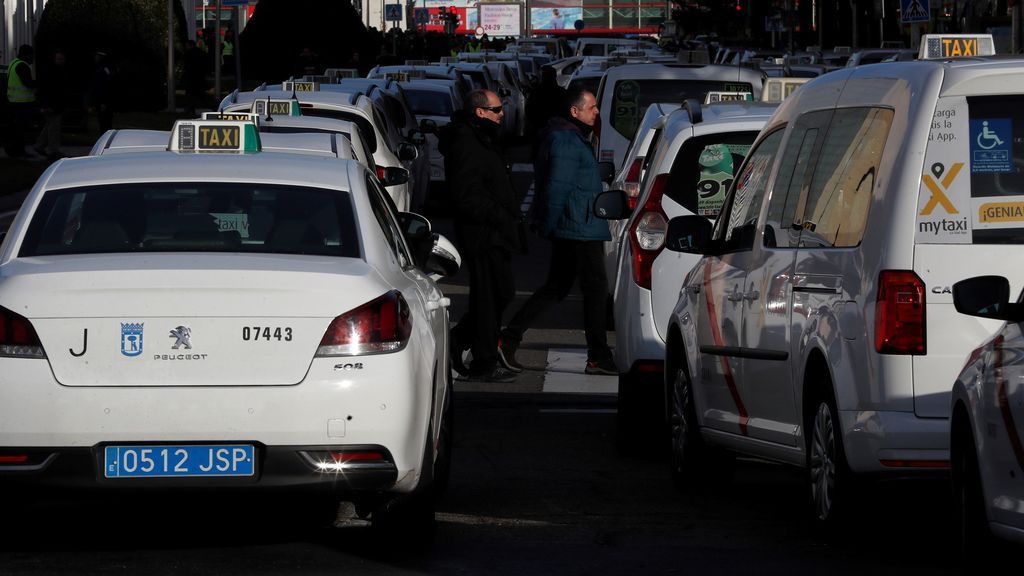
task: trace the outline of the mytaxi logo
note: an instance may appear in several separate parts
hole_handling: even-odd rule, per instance
[[[964,165],[961,161],[953,164],[947,174],[943,163],[936,163],[932,165],[931,170],[932,174],[926,174],[922,175],[922,181],[931,193],[931,197],[920,213],[921,216],[930,216],[937,206],[941,206],[949,214],[958,214],[958,211],[946,194]]]

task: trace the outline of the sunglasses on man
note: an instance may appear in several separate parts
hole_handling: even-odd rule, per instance
[[[504,112],[503,111],[503,106],[496,106],[490,107],[482,106],[477,108],[489,111],[496,114]]]

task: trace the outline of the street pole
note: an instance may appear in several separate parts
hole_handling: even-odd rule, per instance
[[[236,7],[237,13],[237,24],[235,28],[236,31],[234,35],[234,58],[236,85],[236,87],[240,92],[242,89],[241,58],[240,53],[240,37],[243,25],[243,13],[246,6],[240,6],[242,5]]]
[[[1017,0],[1012,7],[1012,30],[1011,39],[1012,43],[1011,54],[1019,54],[1021,45],[1021,9],[1020,0]]]
[[[215,7],[215,33],[214,37],[215,55],[214,53],[215,61],[215,101],[219,105],[221,99],[222,49],[221,44],[222,40],[221,35],[221,0],[217,0]]]
[[[824,53],[823,26],[824,21],[823,10],[823,4],[821,0],[816,0],[815,2],[818,36],[818,45],[820,50]]]
[[[167,105],[168,111],[173,112],[176,110],[175,96],[175,79],[174,68],[175,64],[174,53],[174,0],[167,0],[168,33],[167,68]]]
[[[880,26],[880,36],[879,47],[884,46],[885,38],[884,40],[885,24],[885,0],[880,0],[881,9],[880,20],[879,18]]]

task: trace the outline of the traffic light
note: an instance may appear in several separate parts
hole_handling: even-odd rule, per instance
[[[742,6],[741,1],[743,0],[737,0],[735,4],[735,10],[738,12],[742,11]]]
[[[460,23],[460,19],[456,6],[449,6],[447,9],[442,7],[442,17],[444,22],[445,32],[447,34],[455,34]]]

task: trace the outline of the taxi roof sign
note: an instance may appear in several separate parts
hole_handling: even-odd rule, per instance
[[[193,120],[182,120],[176,122],[172,129],[168,150],[176,152],[207,153],[221,153],[258,152],[262,149],[258,129],[254,123],[247,121]]]
[[[298,101],[290,99],[258,99],[253,101],[250,110],[254,114],[258,116],[301,116],[301,109]]]
[[[359,77],[359,71],[355,68],[329,68],[325,70],[325,75],[334,79],[345,78],[355,78]]]
[[[333,77],[326,75],[304,75],[300,80],[307,82],[312,82],[322,84],[328,84],[332,83]]]
[[[929,34],[922,36],[918,59],[945,59],[961,57],[992,56],[996,53],[992,34]]]
[[[429,61],[424,59],[408,59],[404,61],[406,66],[425,66],[429,65]]]
[[[289,92],[318,92],[320,89],[320,83],[315,81],[284,81],[282,84],[282,91]]]
[[[709,91],[706,95],[704,102],[705,105],[720,102],[747,101],[753,101],[753,96],[752,92],[742,91],[744,92],[724,91]]]
[[[202,120],[229,121],[234,121],[251,122],[257,125],[259,124],[259,116],[250,112],[203,112],[201,116]]]
[[[776,104],[780,103],[801,86],[811,80],[810,78],[776,77],[766,79],[762,89],[761,98],[761,102]]]

